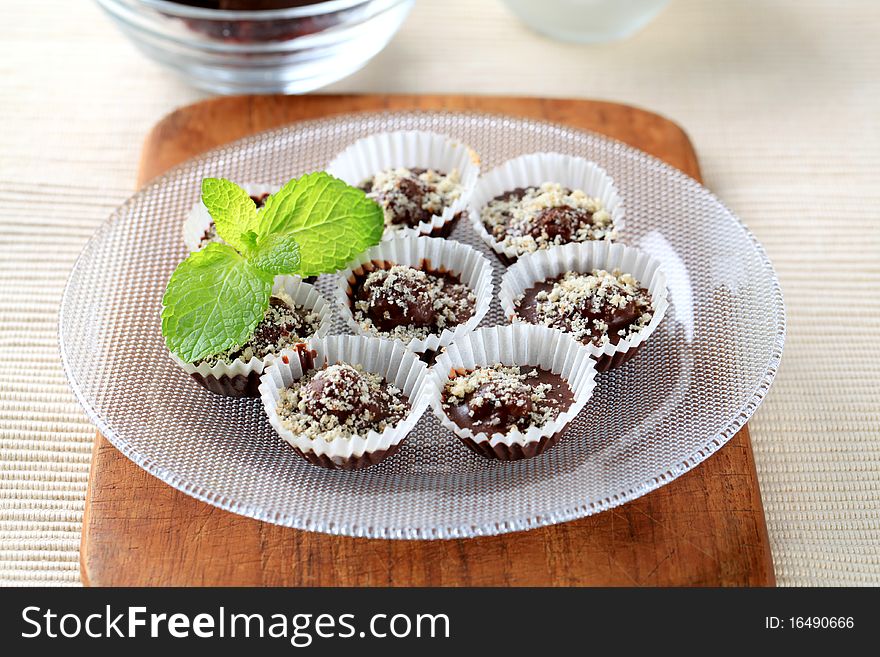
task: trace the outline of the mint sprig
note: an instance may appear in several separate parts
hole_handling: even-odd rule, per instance
[[[202,202],[207,209],[213,220],[218,234],[222,239],[240,252],[246,247],[241,238],[247,233],[255,231],[257,221],[257,210],[256,205],[245,190],[234,183],[225,179],[207,178],[202,181],[201,194]]]
[[[335,272],[368,247],[378,243],[384,229],[383,211],[361,191],[321,171],[292,180],[269,199],[260,211],[244,189],[225,179],[205,179],[202,184],[202,200],[225,244],[213,243],[192,254],[180,264],[172,275],[163,298],[162,331],[168,348],[185,362],[194,362],[240,345],[248,339],[264,316],[268,307],[274,276],[295,273],[306,276]]]
[[[293,236],[300,246],[301,262],[300,275],[309,276],[334,272],[342,268],[358,254],[380,241],[384,228],[383,211],[377,203],[366,197],[365,193],[324,172],[305,175],[288,183],[268,199],[258,215],[257,234],[283,234]]]

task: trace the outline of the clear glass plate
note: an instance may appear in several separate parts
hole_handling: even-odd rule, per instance
[[[386,538],[451,538],[503,533],[576,519],[616,506],[666,484],[710,456],[739,430],[759,405],[775,376],[785,339],[784,309],[779,284],[766,254],[742,223],[707,190],[684,174],[639,151],[601,136],[542,122],[476,114],[440,113],[386,113],[354,115],[296,124],[241,140],[189,161],[152,182],[117,210],[86,245],[74,268],[63,296],[59,327],[62,358],[71,385],[88,414],[109,441],[147,471],[192,496],[230,511],[279,524],[328,533]],[[307,171],[322,169],[335,153],[357,138],[383,130],[422,129],[443,132],[469,143],[481,154],[486,170],[517,154],[544,150],[582,155],[601,164],[613,176],[626,203],[627,223],[622,240],[662,258],[668,276],[671,306],[664,321],[636,358],[621,368],[599,376],[594,397],[557,446],[537,458],[508,463],[488,460],[472,453],[427,412],[398,454],[374,467],[357,472],[327,471],[303,462],[271,429],[258,400],[219,398],[201,387],[171,361],[162,342],[159,314],[165,282],[185,255],[180,225],[198,198],[201,178],[219,175],[243,182],[282,183]],[[503,268],[463,220],[451,235],[486,252],[496,269],[496,290]],[[483,325],[503,321],[497,299]],[[331,300],[332,277],[322,276],[317,286]],[[336,330],[347,330],[338,316]]]

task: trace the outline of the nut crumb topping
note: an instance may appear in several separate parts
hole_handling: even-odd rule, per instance
[[[600,269],[595,269],[588,273],[568,272],[535,287],[540,290],[534,295],[533,306],[524,305],[527,294],[521,294],[514,302],[518,317],[523,319],[571,333],[580,341],[601,346],[609,342],[616,344],[621,339],[628,339],[641,331],[650,323],[654,312],[651,296],[632,275],[616,269],[612,272]]]
[[[448,414],[452,409],[464,410],[468,423],[476,429],[482,431],[503,433],[513,428],[525,431],[531,426],[540,427],[557,417],[563,409],[562,404],[564,396],[552,393],[555,386],[546,382],[538,382],[539,370],[535,368],[498,365],[482,367],[451,378],[446,384],[443,393],[443,405]]]
[[[492,200],[481,210],[480,219],[495,240],[523,254],[565,243],[598,240],[612,240],[617,236],[611,215],[605,208],[600,199],[588,196],[583,190],[573,190],[552,182],[546,182],[538,187],[519,188],[501,195]]]
[[[364,329],[380,336],[398,339],[407,342],[414,338],[421,340],[465,322],[473,315],[476,305],[476,296],[472,290],[451,274],[439,274],[403,265],[395,265],[388,269],[378,269],[368,274],[357,291],[353,304],[354,317]]]
[[[409,402],[401,390],[389,383],[380,375],[365,371],[360,365],[336,364],[320,370],[310,372],[281,392],[278,404],[276,408],[282,425],[291,431],[313,440],[331,441],[337,438],[350,438],[356,435],[364,436],[371,430],[381,433],[385,428],[393,426],[405,418],[410,408]]]
[[[463,190],[458,170],[454,169],[447,174],[430,169],[393,168],[379,172],[373,178],[363,182],[360,187],[383,208],[386,228],[394,230],[410,227],[416,227],[419,223],[431,221],[433,215],[441,215],[444,209],[460,198]]]

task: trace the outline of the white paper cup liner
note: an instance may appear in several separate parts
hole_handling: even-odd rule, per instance
[[[351,263],[349,268],[338,275],[335,298],[348,325],[354,332],[362,335],[377,336],[375,328],[362,326],[353,315],[352,284],[356,276],[380,268],[388,268],[392,265],[405,265],[436,272],[447,272],[458,275],[462,283],[468,286],[476,295],[475,313],[465,322],[451,329],[444,329],[438,334],[432,334],[423,339],[413,338],[406,344],[409,349],[418,353],[439,349],[475,329],[488,311],[492,301],[493,291],[491,262],[477,250],[465,244],[453,240],[409,235],[384,241],[362,254]]]
[[[298,349],[286,350],[267,368],[261,378],[259,392],[270,423],[282,439],[292,446],[298,454],[313,464],[329,468],[354,469],[372,465],[394,453],[413,428],[436,394],[435,383],[426,366],[414,353],[409,351],[399,342],[381,339],[347,335],[334,335],[323,338],[311,339]],[[338,363],[362,366],[364,370],[379,375],[402,391],[409,398],[410,410],[404,419],[394,426],[385,428],[381,433],[371,430],[365,435],[356,435],[346,438],[338,437],[328,441],[321,439],[314,440],[292,432],[283,425],[277,412],[281,392],[313,368],[318,369]],[[304,364],[302,354],[307,354]]]
[[[494,238],[485,227],[480,217],[481,210],[495,197],[518,188],[538,187],[545,182],[558,183],[568,188],[581,190],[589,196],[598,198],[611,215],[616,238],[623,231],[625,220],[624,205],[612,179],[606,171],[597,164],[584,158],[556,153],[532,153],[509,160],[480,177],[470,198],[468,214],[475,231],[491,249],[511,262],[522,255],[515,247],[505,245]]]
[[[635,277],[651,294],[654,311],[651,322],[638,333],[628,338],[621,338],[617,344],[607,343],[599,347],[590,343],[588,347],[598,361],[597,369],[603,371],[621,364],[633,356],[641,345],[647,340],[661,322],[668,307],[666,279],[659,260],[636,248],[604,241],[560,245],[522,256],[503,275],[499,293],[500,303],[505,316],[513,322],[522,322],[516,316],[514,300],[535,284],[570,271],[584,273],[597,269],[611,271],[618,269]]]
[[[589,350],[570,335],[554,329],[526,324],[481,328],[457,340],[438,356],[431,370],[436,382],[437,394],[433,399],[433,409],[440,422],[457,436],[470,448],[487,457],[508,460],[534,456],[556,443],[566,427],[585,406],[595,386],[595,363]],[[530,427],[525,433],[515,428],[506,434],[496,433],[490,436],[484,432],[475,433],[470,428],[462,428],[450,419],[442,408],[441,393],[454,372],[460,374],[482,366],[492,366],[499,364],[510,366],[534,366],[558,374],[571,388],[574,398],[571,407],[541,427]]]
[[[386,229],[384,236],[386,240],[402,234],[437,235],[458,215],[468,207],[469,198],[479,176],[479,156],[469,147],[445,135],[421,131],[400,131],[377,134],[358,140],[337,155],[327,167],[327,172],[353,186],[358,186],[381,171],[397,167],[430,169],[447,174],[454,170],[459,170],[462,195],[439,214],[432,217],[430,221],[420,223],[417,228]]]
[[[192,209],[183,225],[183,238],[186,246],[191,252],[202,249],[201,241],[206,232],[210,227],[213,220],[201,199]],[[251,196],[259,196],[273,193],[278,190],[277,186],[253,183],[239,185]]]
[[[237,397],[258,397],[259,376],[276,357],[272,353],[261,359],[254,357],[247,362],[239,358],[230,363],[220,360],[213,362],[202,362],[197,366],[191,363],[186,363],[171,352],[172,359],[206,388],[218,394]],[[295,304],[317,313],[320,318],[319,327],[313,337],[322,337],[329,332],[332,322],[331,304],[319,293],[315,287],[305,282],[298,276],[282,276],[275,277],[272,294],[283,291],[292,299]]]

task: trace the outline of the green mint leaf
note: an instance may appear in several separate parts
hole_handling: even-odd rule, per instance
[[[248,259],[251,264],[265,272],[273,275],[297,273],[301,263],[301,259],[299,246],[294,235],[288,234],[273,234],[259,241],[254,249],[248,253]]]
[[[275,234],[293,236],[299,245],[300,257],[299,274],[304,277],[334,272],[344,267],[353,257],[380,241],[384,228],[383,211],[377,203],[366,197],[365,193],[324,172],[305,175],[291,181],[270,197],[258,215],[256,232],[262,237]]]
[[[207,178],[202,181],[202,200],[213,220],[219,236],[226,242],[242,253],[246,250],[245,244],[242,240],[242,235],[248,231],[254,229],[257,224],[257,207],[246,191],[231,181],[217,178]]]
[[[273,277],[255,267],[228,245],[212,243],[201,250],[193,253],[177,267],[170,279],[163,298],[162,329],[167,347],[185,362],[192,362],[225,351],[246,341],[266,313],[271,292]]]
[[[257,250],[257,243],[258,239],[256,233],[252,231],[246,231],[241,236],[241,240],[244,247],[244,252],[248,257]]]

